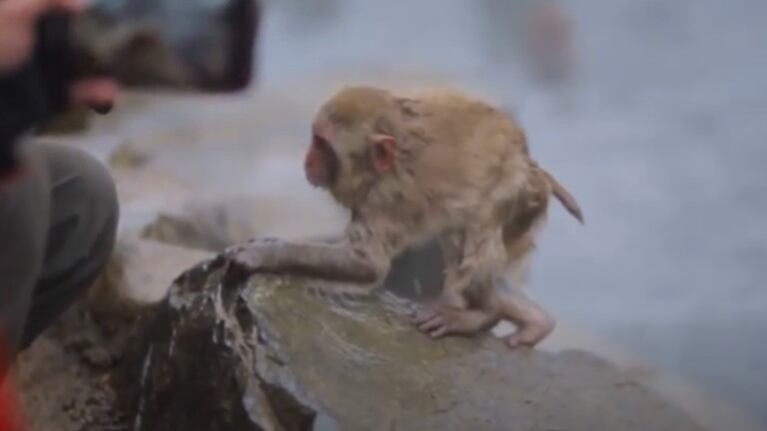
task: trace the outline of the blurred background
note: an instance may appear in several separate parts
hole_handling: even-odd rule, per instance
[[[252,223],[241,231],[298,236],[336,232],[345,217],[323,194],[304,184],[301,161],[312,115],[321,101],[342,84],[367,82],[390,86],[432,84],[457,86],[489,98],[514,114],[527,131],[533,156],[575,194],[586,214],[587,226],[581,227],[555,205],[534,262],[531,292],[560,318],[560,332],[574,326],[643,360],[654,370],[682,378],[740,409],[767,429],[767,169],[767,3],[763,0],[392,0],[267,0],[259,49],[257,84],[244,95],[197,99],[133,95],[112,115],[94,120],[88,132],[75,140],[105,157],[119,145],[130,145],[151,156],[151,164],[187,185],[199,207],[205,199],[222,202],[231,223]],[[147,222],[138,209],[121,221],[126,226]]]

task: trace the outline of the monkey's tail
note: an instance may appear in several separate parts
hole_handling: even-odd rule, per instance
[[[543,169],[539,168],[546,178],[552,187],[552,194],[556,197],[569,213],[577,219],[581,224],[585,224],[583,213],[580,207],[575,199],[553,176]]]

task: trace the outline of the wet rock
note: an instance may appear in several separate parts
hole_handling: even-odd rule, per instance
[[[19,389],[21,405],[26,415],[26,425],[30,431],[97,431],[128,430],[130,425],[118,404],[116,394],[135,390],[135,383],[116,379],[139,335],[144,324],[154,312],[156,304],[163,300],[174,278],[186,269],[209,258],[210,254],[124,235],[119,238],[115,252],[105,272],[90,290],[87,296],[65,313],[26,350],[19,355],[14,372],[14,386]]]
[[[413,330],[404,318],[413,305],[385,291],[369,297],[323,295],[310,284],[289,278],[257,276],[249,279],[221,258],[201,264],[183,275],[175,282],[138,349],[127,370],[128,379],[140,386],[139,392],[124,400],[135,430],[391,430],[700,430],[683,412],[628,378],[610,364],[588,352],[570,351],[558,354],[527,350],[509,351],[495,338],[430,340]]]
[[[113,319],[107,324],[96,319],[82,301],[74,306],[60,317],[55,325],[41,335],[30,348],[20,354],[16,361],[11,378],[13,387],[17,389],[26,431],[100,431],[129,429],[128,416],[119,408],[117,392],[122,390],[111,384],[112,374],[124,358],[127,347],[133,343],[143,320],[139,316],[129,319]]]
[[[393,260],[390,271],[384,284],[389,291],[399,296],[421,302],[425,302],[436,299],[441,292],[443,284],[444,264],[441,249],[437,241],[432,241],[407,250]]]

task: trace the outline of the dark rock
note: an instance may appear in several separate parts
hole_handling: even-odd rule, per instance
[[[22,410],[29,413],[26,422],[27,429],[35,431],[113,431],[130,429],[131,423],[127,423],[116,401],[116,394],[134,393],[137,387],[135,381],[119,380],[126,365],[125,359],[135,348],[136,341],[144,339],[144,320],[151,320],[156,306],[165,296],[175,276],[196,263],[210,258],[210,254],[140,239],[125,234],[119,238],[116,250],[105,272],[90,290],[88,295],[66,312],[47,330],[17,360],[14,379],[19,391]]]
[[[442,292],[444,263],[440,246],[435,240],[423,245],[409,249],[393,260],[391,269],[384,284],[387,290],[399,296],[422,302],[428,301],[436,298]]]
[[[130,319],[115,318],[108,322],[95,318],[89,311],[83,302],[79,302],[61,316],[56,324],[43,333],[28,350],[21,353],[17,359],[12,379],[19,392],[21,411],[25,413],[25,429],[32,431],[105,431],[128,430],[131,424],[117,402],[117,393],[132,390],[136,385],[118,387],[112,384],[112,374],[116,372],[115,366],[121,364],[130,346],[139,339],[134,338],[143,327],[142,316],[137,315]]]
[[[639,384],[626,384],[628,378],[606,361],[584,352],[549,353],[527,350],[509,351],[495,338],[430,340],[412,329],[404,317],[413,304],[385,291],[370,297],[323,295],[310,284],[288,278],[258,276],[248,279],[222,258],[203,263],[179,277],[146,333],[144,342],[136,345],[135,358],[125,361],[128,381],[139,387],[138,394],[123,393],[134,430],[488,430],[701,430],[682,412]]]

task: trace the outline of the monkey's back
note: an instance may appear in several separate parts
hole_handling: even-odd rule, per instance
[[[454,209],[476,218],[491,215],[482,212],[497,213],[499,206],[508,206],[534,173],[528,154],[525,135],[513,119],[497,108],[479,99],[451,89],[427,89],[411,93],[407,96],[417,101],[416,112],[418,128],[426,132],[429,144],[424,146],[416,160],[414,172],[422,178],[418,180],[429,187],[428,192]]]

